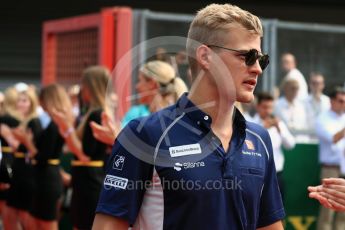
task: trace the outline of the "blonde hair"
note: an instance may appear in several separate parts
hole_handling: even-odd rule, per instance
[[[89,110],[91,110],[99,108],[105,108],[105,101],[107,89],[108,82],[111,76],[109,71],[107,68],[100,66],[92,66],[87,68],[83,71],[82,82],[83,86],[86,86],[90,92],[91,99],[90,103],[90,107]]]
[[[188,33],[187,45],[186,45],[188,56],[189,61],[193,75],[195,75],[196,67],[196,62],[194,57],[196,49],[198,46],[195,41],[204,44],[213,44],[221,46],[225,43],[224,35],[228,32],[230,28],[237,27],[241,26],[249,31],[250,33],[261,36],[263,35],[263,31],[261,22],[259,18],[251,13],[231,4],[210,4],[204,8],[199,11],[193,20],[190,26]]]
[[[174,84],[174,93],[175,93],[177,98],[179,98],[183,93],[188,92],[188,88],[185,82],[179,77],[177,77],[176,79],[175,77]]]
[[[91,96],[89,107],[80,124],[78,128],[78,135],[81,136],[84,131],[85,126],[88,118],[91,112],[98,109],[103,109],[105,113],[112,117],[111,110],[108,103],[106,103],[107,91],[108,82],[111,77],[109,70],[105,67],[99,66],[92,66],[87,68],[83,71],[82,78],[82,84],[84,88],[86,86],[90,93],[90,98]]]
[[[4,111],[4,114],[7,114],[17,119],[19,119],[19,115],[16,108],[18,97],[18,92],[14,87],[10,87],[6,89],[4,93],[4,103],[3,107]]]
[[[73,123],[74,123],[74,118],[71,101],[66,91],[61,85],[57,84],[51,84],[41,89],[40,96],[40,100],[41,104],[47,112],[53,111],[51,110],[54,109],[61,112],[62,110],[66,115],[66,119]]]
[[[144,77],[152,80],[158,83],[159,87],[159,95],[156,95],[150,105],[150,110],[154,112],[167,106],[174,104],[177,100],[183,93],[188,91],[187,85],[185,83],[181,78],[176,76],[176,73],[173,67],[168,63],[158,60],[154,60],[156,61],[151,61],[145,64],[140,68],[140,72],[144,75]]]
[[[23,117],[20,113],[19,115],[19,119],[24,126],[32,119],[37,117],[38,116],[37,112],[38,102],[38,98],[35,89],[31,87],[30,87],[26,90],[25,90],[18,92],[18,96],[17,100],[19,99],[20,95],[24,95],[27,96],[31,104],[30,105],[29,114],[25,117]]]
[[[145,64],[140,68],[140,72],[141,72],[147,77],[152,79],[161,84],[166,85],[168,84],[175,78],[176,74],[174,69],[169,63],[158,60],[154,60],[156,61],[151,61]]]
[[[187,92],[188,90],[187,86],[186,85],[182,79],[178,77],[176,77],[176,73],[173,67],[168,63],[161,61],[157,60],[155,61],[151,61],[145,64],[140,68],[140,72],[142,72],[143,73],[145,77],[152,79],[158,83],[160,87],[160,93],[163,97],[164,96],[168,94],[176,94],[178,98],[180,96],[181,96],[183,92]]]

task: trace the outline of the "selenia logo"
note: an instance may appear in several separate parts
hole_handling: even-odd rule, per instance
[[[180,162],[175,163],[174,170],[179,171],[181,171],[182,167],[184,169],[188,169],[201,167],[205,167],[205,163],[202,161],[198,162],[192,162],[178,163]]]

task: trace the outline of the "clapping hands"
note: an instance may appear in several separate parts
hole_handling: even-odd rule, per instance
[[[322,184],[317,186],[309,186],[308,189],[309,193],[309,197],[312,198],[316,199],[325,207],[331,209],[335,211],[345,211],[345,179],[339,178],[328,178],[322,180]]]
[[[94,138],[106,144],[111,145],[112,145],[120,130],[119,125],[112,121],[112,120],[107,114],[103,112],[102,114],[102,118],[101,125],[93,121],[89,123],[92,129]]]

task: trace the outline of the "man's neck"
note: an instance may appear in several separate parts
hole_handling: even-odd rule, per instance
[[[331,108],[331,112],[332,111],[338,115],[339,116],[340,116],[344,113],[341,111],[337,110],[333,108]]]
[[[192,88],[188,97],[196,106],[210,116],[211,116],[212,120],[211,128],[214,134],[219,138],[221,142],[225,152],[228,152],[229,146],[233,131],[233,123],[232,119],[234,111],[234,101],[227,100],[225,96],[219,95],[217,88],[209,86],[211,85],[204,81]]]
[[[294,104],[295,99],[293,98],[291,98],[285,97],[286,101],[290,104]]]
[[[322,93],[312,93],[313,100],[314,98],[316,101],[320,101]]]
[[[217,129],[221,129],[225,131],[227,129],[232,130],[232,118],[234,110],[234,105],[235,101],[227,100],[225,98],[220,96],[217,89],[209,86],[205,87],[203,86],[203,82],[200,82],[197,87],[191,89],[190,93],[188,97],[197,107],[207,114],[212,117],[212,128]]]

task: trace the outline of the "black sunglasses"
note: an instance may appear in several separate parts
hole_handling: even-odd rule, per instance
[[[259,64],[262,70],[263,70],[268,66],[269,62],[269,55],[267,54],[261,54],[255,49],[250,49],[249,51],[239,50],[223,47],[215,45],[206,45],[209,47],[214,47],[223,49],[240,53],[240,55],[245,57],[245,63],[247,66],[251,66],[255,64],[256,60],[259,60]]]

